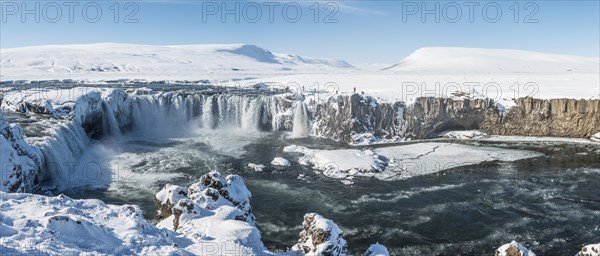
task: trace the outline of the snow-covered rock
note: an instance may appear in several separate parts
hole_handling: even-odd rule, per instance
[[[498,248],[495,253],[495,256],[535,256],[536,254],[531,251],[524,246],[520,244],[515,241],[510,242],[512,243],[505,244]]]
[[[487,133],[476,130],[471,130],[467,131],[450,131],[444,132],[440,134],[440,137],[444,138],[453,139],[482,139],[489,138],[489,136]]]
[[[303,229],[300,233],[300,237],[297,244],[292,247],[292,251],[302,252],[308,255],[345,255],[347,252],[347,242],[342,238],[343,233],[341,229],[332,221],[316,213],[305,214],[303,224],[302,222]]]
[[[266,166],[261,164],[249,163],[248,163],[247,167],[257,172],[263,171],[264,168],[266,168]]]
[[[40,173],[44,159],[41,150],[34,146],[29,145],[23,138],[23,131],[19,126],[7,124],[0,112],[0,164],[2,168],[0,172],[0,191],[9,192],[27,192],[32,190],[43,178]]]
[[[597,133],[591,136],[590,138],[591,140],[596,142],[600,142],[600,132],[598,133]]]
[[[323,171],[323,174],[332,178],[341,178],[341,179],[353,176],[373,176],[375,172],[380,172],[385,168],[386,162],[381,159],[379,155],[370,150],[341,149],[339,150],[321,150],[311,149],[301,146],[292,145],[284,148],[284,152],[293,152],[300,153],[304,155],[298,160],[300,164],[307,165],[311,165],[316,169]]]
[[[77,254],[83,253],[88,254],[113,255],[151,254],[170,255],[178,254],[183,255],[190,255],[193,253],[177,246],[184,246],[190,243],[187,239],[176,236],[173,232],[155,227],[144,219],[141,211],[137,206],[127,205],[120,206],[108,205],[98,200],[75,200],[65,196],[48,197],[38,195],[0,192],[0,209],[0,222],[2,241],[1,252],[10,255],[32,254],[39,255],[60,255],[66,252]]]
[[[272,165],[277,166],[289,166],[291,165],[289,161],[286,159],[282,157],[275,157],[271,162]]]
[[[596,244],[592,244],[584,246],[578,254],[575,255],[578,256],[600,256],[600,243]]]
[[[168,185],[156,194],[156,202],[159,208],[157,217],[159,222],[156,226],[172,230],[192,241],[191,250],[205,254],[215,255],[230,254],[261,254],[265,249],[261,241],[260,233],[255,225],[255,219],[250,204],[251,194],[245,186],[242,177],[235,175],[230,175],[223,177],[215,170],[201,177],[199,182],[193,184],[186,188],[172,185]]]
[[[364,256],[389,256],[390,254],[385,246],[378,243],[374,244],[372,244],[364,254]]]

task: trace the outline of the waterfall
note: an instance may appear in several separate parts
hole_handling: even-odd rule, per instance
[[[308,113],[308,109],[306,105],[301,101],[297,101],[295,105],[295,109],[294,113],[293,122],[292,137],[296,138],[305,137],[309,136],[310,129]]]
[[[216,127],[216,121],[214,115],[215,115],[214,106],[216,102],[215,97],[214,95],[206,98],[203,105],[202,120],[203,127],[206,128],[212,129]]]
[[[286,96],[260,95],[217,94],[209,95],[202,93],[178,91],[151,93],[126,92],[120,89],[116,89],[109,94],[93,91],[77,97],[72,114],[72,119],[66,123],[52,129],[54,134],[38,144],[44,157],[38,165],[42,172],[40,178],[57,182],[50,185],[87,186],[81,182],[92,182],[84,175],[93,176],[93,167],[103,167],[102,155],[95,155],[87,150],[90,146],[102,147],[107,143],[114,143],[126,132],[133,136],[147,138],[178,136],[193,131],[193,126],[198,125],[207,129],[238,128],[248,131],[273,131],[292,130],[295,137],[307,136],[309,132],[308,107],[301,102],[293,103]],[[108,140],[103,143],[93,143],[98,134],[108,138],[117,137],[117,140]],[[92,167],[80,166],[86,161]]]
[[[258,98],[256,99],[248,100],[244,101],[242,112],[242,117],[241,128],[245,130],[258,130],[261,116],[260,108],[261,106]]]
[[[102,102],[103,118],[103,123],[102,121],[103,128],[103,132],[115,137],[119,137],[121,135],[120,126],[115,116],[115,114],[112,107],[105,101]]]
[[[83,128],[78,123],[69,123],[62,126],[56,130],[55,135],[50,138],[41,148],[42,153],[44,154],[45,161],[44,163],[46,172],[45,174],[45,178],[50,178],[55,180],[72,181],[73,175],[73,168],[78,162],[79,157],[89,144],[90,140]]]

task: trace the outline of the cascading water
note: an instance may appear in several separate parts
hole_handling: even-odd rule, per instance
[[[105,132],[109,135],[115,137],[117,137],[121,136],[120,126],[116,118],[112,107],[105,100],[102,104],[103,115],[103,131]]]
[[[297,101],[295,105],[295,109],[294,113],[293,122],[292,137],[296,138],[305,137],[309,136],[310,128],[308,113],[308,109],[306,105],[303,101]]]
[[[260,122],[261,117],[260,106],[260,99],[258,98],[244,102],[244,107],[242,113],[242,121],[241,125],[242,129],[247,130],[257,130]]]
[[[216,127],[216,121],[214,117],[216,112],[214,108],[217,105],[215,95],[213,95],[205,98],[202,111],[202,124],[204,128],[212,129]]]
[[[116,89],[109,93],[94,91],[79,96],[72,114],[73,118],[65,124],[53,130],[54,135],[44,142],[39,144],[44,158],[40,163],[41,178],[51,186],[72,188],[107,184],[105,179],[97,183],[87,183],[86,176],[81,179],[72,179],[90,174],[84,165],[94,162],[100,162],[96,165],[105,168],[106,161],[98,159],[118,152],[109,152],[114,143],[119,143],[122,137],[135,137],[135,141],[158,138],[172,138],[180,136],[197,136],[196,132],[205,133],[200,135],[210,140],[216,131],[199,131],[193,128],[203,128],[213,130],[237,128],[250,132],[292,130],[295,137],[303,137],[309,134],[309,119],[307,106],[301,102],[291,103],[286,97],[254,95],[218,94],[210,95],[199,93],[181,91],[137,94],[136,92],[130,94],[122,90]],[[208,141],[210,147],[220,147],[219,143]],[[104,136],[102,141],[93,140],[97,135]],[[104,144],[110,144],[110,147],[102,148]],[[70,183],[65,186],[60,186],[61,183]]]
[[[46,171],[44,179],[60,180],[63,182],[69,182],[74,174],[72,168],[78,161],[81,154],[90,143],[90,139],[82,127],[76,123],[69,123],[56,129],[56,135],[49,139],[47,143],[42,146],[41,150],[45,158],[44,167]]]

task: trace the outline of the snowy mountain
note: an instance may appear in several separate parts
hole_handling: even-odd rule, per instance
[[[334,91],[349,92],[356,90],[386,101],[411,101],[417,97],[428,96],[449,97],[453,91],[467,92],[470,97],[486,96],[500,102],[506,106],[512,106],[512,98],[529,97],[548,99],[556,98],[593,99],[600,99],[600,58],[551,54],[518,50],[444,47],[422,48],[414,52],[397,64],[376,71],[359,65],[363,69],[345,73],[309,74],[300,74],[254,79],[248,82],[272,81],[284,84],[293,82],[308,88],[317,83],[321,85],[333,85]]]
[[[568,72],[579,73],[597,73],[600,68],[599,63],[599,58],[551,54],[528,51],[503,49],[462,48],[455,47],[433,47],[419,49],[404,59],[399,63],[386,68],[383,70],[399,71],[422,72],[455,73],[564,73]]]
[[[103,43],[84,45],[54,45],[1,49],[1,81],[19,80],[80,79],[98,80],[115,79],[137,79],[160,80],[178,79],[182,80],[205,79],[242,79],[258,75],[296,73],[312,73],[333,70],[355,69],[352,65],[344,61],[338,60],[310,58],[288,54],[276,54],[254,45],[240,44],[208,45],[188,45],[166,46]]]

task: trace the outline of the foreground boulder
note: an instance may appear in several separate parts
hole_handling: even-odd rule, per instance
[[[536,254],[528,249],[524,246],[520,244],[515,241],[510,242],[512,243],[505,244],[498,248],[495,253],[495,256],[536,256]]]
[[[364,254],[364,256],[389,256],[390,254],[385,246],[384,246],[377,243],[376,244],[372,244]]]
[[[600,256],[600,243],[596,244],[592,244],[584,246],[578,254],[575,255],[578,256]]]
[[[163,228],[174,231],[191,240],[195,251],[202,255],[239,255],[260,254],[264,253],[265,249],[261,241],[260,233],[255,225],[255,219],[250,204],[251,194],[246,187],[242,178],[237,175],[229,175],[224,178],[219,172],[213,171],[201,177],[199,182],[193,184],[186,188],[173,185],[166,185],[161,191],[156,194],[155,201],[158,207],[157,226]]]
[[[292,247],[292,251],[301,252],[305,253],[307,255],[326,255],[324,256],[332,255],[346,255],[347,251],[347,243],[342,236],[343,232],[334,222],[316,213],[309,213],[304,216],[303,229],[300,233],[300,237],[297,244]]]

